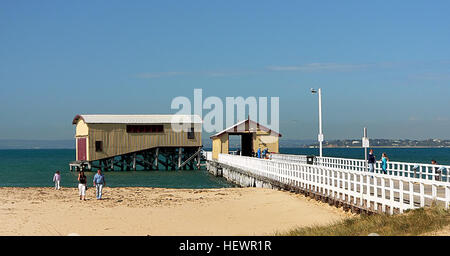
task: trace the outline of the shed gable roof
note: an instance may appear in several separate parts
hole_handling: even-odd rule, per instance
[[[214,138],[219,136],[225,133],[229,133],[250,132],[256,132],[256,130],[254,131],[250,131],[250,130],[246,128],[252,126],[257,128],[257,130],[262,131],[270,132],[279,137],[283,136],[279,133],[256,122],[252,120],[248,119],[237,123],[234,125],[222,131],[211,136],[210,138]]]

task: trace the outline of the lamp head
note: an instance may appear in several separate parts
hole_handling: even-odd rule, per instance
[[[317,90],[313,88],[311,88],[311,93],[315,94],[316,92],[317,94]]]

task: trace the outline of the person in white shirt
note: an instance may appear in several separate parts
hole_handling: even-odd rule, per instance
[[[53,177],[53,181],[55,184],[55,190],[59,190],[60,188],[60,179],[61,181],[60,171],[56,171],[56,172]]]
[[[78,186],[79,190],[80,200],[87,200],[85,199],[87,187],[87,178],[84,173],[84,171],[80,171],[78,177],[79,184]]]

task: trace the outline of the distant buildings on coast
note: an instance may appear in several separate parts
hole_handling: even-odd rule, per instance
[[[386,139],[370,139],[370,147],[382,147],[405,148],[417,148],[422,147],[439,148],[450,147],[450,140],[433,139],[421,140],[414,140],[404,139],[400,140]],[[346,140],[333,140],[324,142],[324,147],[333,148],[345,148],[358,147],[358,148],[362,147],[362,143],[361,139],[348,139]],[[318,147],[318,143],[311,143],[313,144],[306,145],[306,147],[313,148]]]
[[[401,148],[450,148],[450,140],[435,139],[419,140],[401,139],[403,140],[385,139],[370,139],[370,147]],[[318,148],[319,145],[317,141],[311,140],[303,140],[285,139],[281,138],[279,144],[280,142],[280,148]],[[362,143],[361,139],[346,139],[344,140],[332,140],[324,142],[323,146],[329,148],[362,148]],[[230,147],[233,148],[239,146],[239,141],[230,141]],[[202,145],[206,148],[211,148],[207,143]]]

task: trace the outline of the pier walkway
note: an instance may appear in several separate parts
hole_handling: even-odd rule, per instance
[[[213,161],[211,152],[206,152],[207,162],[229,169],[236,168],[241,174],[245,173],[252,177],[269,180],[279,184],[283,184],[291,190],[297,190],[322,200],[331,201],[353,209],[371,212],[382,212],[391,214],[404,212],[404,211],[437,204],[449,209],[450,199],[450,183],[449,174],[450,166],[394,162],[389,162],[387,175],[381,172],[380,162],[376,166],[376,172],[367,172],[366,162],[364,160],[324,157],[315,157],[314,161],[309,163],[306,155],[295,155],[273,154],[271,159],[263,159],[225,154],[219,154],[218,159]]]

